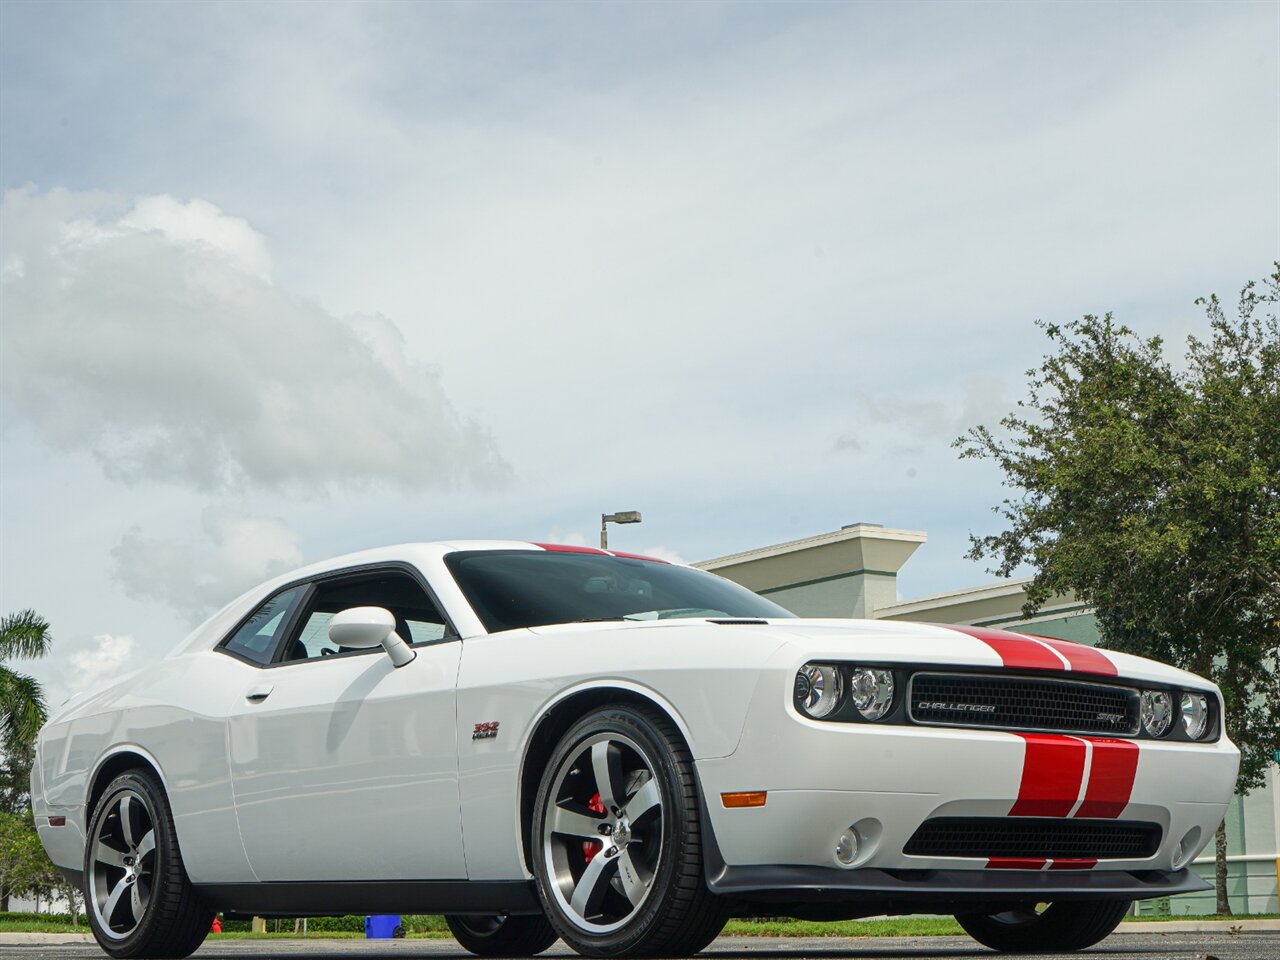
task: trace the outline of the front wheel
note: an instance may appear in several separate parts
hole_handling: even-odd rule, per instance
[[[658,710],[637,706],[596,709],[565,733],[546,767],[535,804],[532,830],[535,878],[546,915],[563,941],[578,953],[591,957],[688,956],[702,949],[720,933],[727,916],[723,902],[709,891],[704,881],[699,800],[692,757],[671,720]]]
[[[1096,944],[1113,932],[1131,907],[1131,901],[1091,901],[1075,903],[1052,903],[1041,909],[1033,905],[996,914],[956,914],[956,919],[969,935],[983,945],[1002,952],[1041,953],[1081,950]]]
[[[84,868],[86,906],[90,925],[101,948],[114,958],[184,958],[196,950],[206,937],[215,914],[196,898],[183,866],[171,812],[161,783],[152,772],[138,768],[116,777],[107,787],[94,807],[87,834]]]
[[[544,917],[499,915],[492,916],[446,915],[444,919],[459,944],[470,953],[483,957],[532,957],[549,948],[558,938],[554,930]]]

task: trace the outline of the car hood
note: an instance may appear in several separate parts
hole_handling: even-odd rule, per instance
[[[541,635],[571,635],[583,632],[606,633],[640,630],[684,631],[694,633],[741,631],[758,640],[775,640],[787,647],[798,664],[807,660],[860,660],[880,664],[914,664],[937,667],[980,667],[1048,675],[1067,674],[1078,677],[1217,690],[1210,681],[1158,661],[1051,638],[971,626],[854,619],[810,619],[689,618],[685,619],[588,622],[533,627],[530,632]],[[752,644],[757,649],[777,650],[774,644]]]

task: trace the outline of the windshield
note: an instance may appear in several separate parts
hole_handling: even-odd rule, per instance
[[[653,560],[632,559],[592,553],[511,550],[454,552],[444,559],[462,592],[489,632],[552,624],[606,620],[650,620],[684,618],[792,618],[792,613],[734,583],[706,572]]]

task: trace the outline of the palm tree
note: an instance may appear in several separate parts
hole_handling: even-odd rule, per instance
[[[48,653],[53,641],[48,622],[31,609],[0,618],[0,746],[7,752],[24,752],[30,748],[47,716],[44,694],[38,680],[11,669],[6,662],[14,658],[31,659],[41,657]]]

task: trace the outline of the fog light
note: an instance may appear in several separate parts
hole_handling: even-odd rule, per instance
[[[850,866],[857,858],[860,844],[858,832],[851,826],[841,834],[836,843],[835,852],[836,859],[843,865]]]

